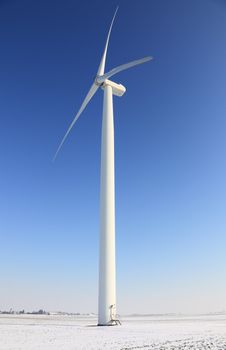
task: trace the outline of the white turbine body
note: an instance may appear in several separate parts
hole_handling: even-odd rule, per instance
[[[100,210],[100,237],[99,260],[99,296],[98,319],[98,324],[101,325],[116,324],[116,285],[115,278],[116,274],[115,257],[115,203],[114,162],[114,129],[113,106],[113,94],[120,96],[125,92],[125,88],[121,85],[116,84],[108,80],[103,83],[104,95],[102,129],[101,158],[101,179]]]
[[[119,72],[132,67],[136,65],[144,63],[152,59],[152,57],[146,57],[117,67],[104,74],[107,50],[112,27],[118,8],[117,8],[111,23],[101,61],[98,70],[96,78],[74,119],[68,129],[60,144],[54,157],[54,160],[57,155],[73,126],[84,109],[100,86],[104,91],[103,113],[102,126],[101,159],[100,213],[100,234],[99,257],[99,289],[98,312],[98,325],[104,326],[117,324],[116,315],[116,275],[115,252],[115,207],[114,154],[114,128],[113,105],[113,95],[122,96],[126,90],[121,84],[117,84],[107,79]]]

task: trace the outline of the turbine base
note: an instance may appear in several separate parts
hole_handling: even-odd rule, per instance
[[[97,324],[97,326],[116,326],[121,325],[121,324],[120,320],[112,320],[106,324]]]

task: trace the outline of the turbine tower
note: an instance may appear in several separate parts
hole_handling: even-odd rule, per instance
[[[113,17],[107,37],[106,43],[97,73],[96,77],[78,112],[72,122],[62,140],[53,159],[55,160],[62,146],[75,123],[100,86],[104,92],[102,127],[101,156],[101,174],[100,197],[100,230],[99,263],[99,288],[98,311],[98,325],[104,326],[117,324],[116,315],[116,292],[115,253],[115,194],[114,171],[114,129],[113,106],[113,95],[121,97],[127,89],[122,85],[114,82],[108,79],[122,71],[132,67],[146,62],[152,59],[150,56],[121,65],[105,73],[105,64],[109,40],[113,24],[118,8],[117,7]]]

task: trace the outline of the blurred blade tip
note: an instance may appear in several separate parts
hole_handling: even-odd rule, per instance
[[[53,158],[52,159],[53,164],[54,163],[57,157],[62,145],[62,143],[61,143],[56,152]]]

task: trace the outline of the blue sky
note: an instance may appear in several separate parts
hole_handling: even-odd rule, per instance
[[[143,56],[154,55],[154,61],[124,72],[115,77],[115,81],[124,84],[128,90],[122,99],[114,98],[115,124],[117,271],[118,313],[206,312],[226,309],[225,255],[226,241],[226,137],[226,5],[224,1],[198,0],[87,1],[13,0],[0,2],[1,77],[0,82],[0,157],[1,165],[0,188],[0,272],[1,278],[0,309],[15,308],[97,312],[100,154],[102,100],[102,90],[97,93],[77,123],[54,164],[51,160],[68,126],[72,120],[90,86],[97,70],[111,19],[118,3],[119,9],[112,32],[107,59],[107,69]]]

